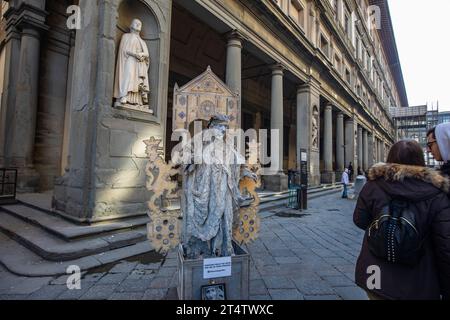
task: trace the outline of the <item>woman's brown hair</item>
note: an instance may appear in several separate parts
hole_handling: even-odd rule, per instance
[[[425,166],[425,162],[424,155],[422,148],[418,142],[414,140],[401,140],[393,145],[390,150],[388,155],[387,162],[389,163],[393,163],[409,165],[421,166]]]

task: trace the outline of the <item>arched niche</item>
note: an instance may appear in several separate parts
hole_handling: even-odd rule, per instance
[[[163,85],[161,74],[162,70],[162,66],[165,62],[163,56],[162,47],[163,33],[166,31],[160,26],[165,26],[160,20],[164,18],[156,4],[151,0],[123,0],[119,3],[116,30],[116,58],[119,48],[121,39],[124,33],[130,32],[130,25],[133,19],[137,18],[143,22],[142,29],[140,34],[142,38],[146,43],[149,50],[150,58],[149,80],[150,84],[150,107],[153,111],[154,116],[161,118],[161,110],[159,107],[162,101],[161,89]]]

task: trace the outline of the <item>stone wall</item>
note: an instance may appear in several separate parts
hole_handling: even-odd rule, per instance
[[[163,0],[122,1],[116,0],[102,0],[97,2],[86,0],[80,0],[80,6],[87,14],[84,23],[85,32],[78,32],[75,47],[73,86],[71,105],[71,123],[68,171],[59,180],[55,188],[54,205],[55,209],[82,221],[96,221],[145,214],[150,195],[145,186],[145,168],[146,164],[144,140],[151,136],[164,137],[166,120],[169,44],[171,9],[171,1]],[[138,11],[144,27],[142,36],[149,46],[151,64],[150,69],[151,96],[150,103],[155,115],[128,109],[120,109],[113,107],[113,94],[117,48],[120,40],[120,34],[129,30],[122,30]]]
[[[39,95],[37,116],[34,158],[36,170],[40,174],[38,191],[53,189],[54,177],[61,175],[61,161],[63,145],[65,111],[68,78],[71,38],[71,33],[67,29],[65,16],[66,10],[72,1],[47,1],[47,7],[46,9],[49,13],[46,23],[50,28],[41,39],[41,52],[39,82]]]

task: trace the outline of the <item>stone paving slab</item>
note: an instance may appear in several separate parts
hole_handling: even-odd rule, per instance
[[[303,296],[298,290],[294,289],[269,289],[269,291],[270,295],[273,300],[304,300]]]
[[[250,300],[290,299],[303,300],[316,300],[367,299],[365,292],[354,284],[354,269],[364,233],[353,224],[352,217],[355,202],[341,199],[338,193],[310,200],[306,216],[284,217],[273,215],[262,215],[260,237],[253,243],[246,246],[251,255]],[[162,261],[148,261],[136,259],[108,265],[84,274],[81,281],[81,290],[69,290],[64,286],[68,276],[37,278],[18,277],[0,266],[0,299],[69,299],[152,300],[177,299],[176,287],[177,281],[177,251],[172,249]],[[105,256],[103,260],[108,261],[109,256]]]

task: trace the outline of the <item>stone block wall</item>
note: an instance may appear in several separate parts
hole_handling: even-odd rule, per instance
[[[70,124],[71,122],[68,170],[56,183],[53,204],[56,210],[77,220],[91,222],[146,214],[148,201],[151,195],[147,192],[145,168],[147,163],[144,141],[151,136],[164,137],[166,120],[171,11],[172,5],[170,0],[103,0],[99,1],[79,0],[82,11],[87,12],[84,23],[84,32],[79,32],[76,39]],[[150,69],[151,96],[150,101],[154,114],[128,109],[114,107],[113,93],[117,50],[122,33],[129,31],[123,29],[124,21],[132,20],[137,11],[144,25],[158,26],[158,30],[146,30],[142,36],[149,46],[151,64]]]

